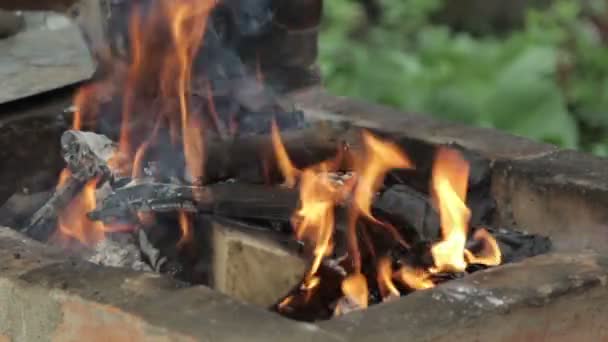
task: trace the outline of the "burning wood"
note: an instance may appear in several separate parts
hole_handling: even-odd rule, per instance
[[[116,63],[115,75],[85,88],[77,95],[73,129],[64,134],[61,141],[67,167],[53,196],[34,214],[24,232],[43,241],[56,231],[61,238],[95,250],[90,260],[103,264],[153,270],[193,283],[206,283],[240,298],[274,308],[286,316],[308,320],[329,318],[430,287],[480,268],[546,251],[550,245],[542,238],[480,227],[488,211],[466,201],[470,191],[489,185],[490,166],[486,159],[465,158],[462,151],[444,146],[426,148],[423,158],[411,158],[395,140],[342,124],[305,123],[303,114],[278,101],[260,77],[252,77],[236,51],[227,48],[228,39],[215,19],[222,11],[213,0],[186,0],[137,9],[130,22],[131,58]],[[119,115],[120,127],[115,144],[106,136],[79,130],[97,120],[99,129],[113,133],[112,115]],[[256,31],[245,12],[232,18],[242,32]],[[234,0],[225,6],[265,4]],[[388,187],[384,177],[390,174],[393,183]]]
[[[32,217],[24,232],[35,239],[44,241],[52,234],[56,226],[56,221],[59,215],[85,186],[93,180],[97,183],[96,179],[102,179],[110,177],[111,173],[107,164],[114,152],[114,144],[106,137],[89,132],[67,131],[62,136],[62,144],[63,155],[68,167],[63,173],[65,177],[60,182],[55,192],[51,197]]]
[[[281,221],[287,221],[297,204],[297,194],[287,189],[275,188],[249,184],[230,183],[216,184],[205,186],[192,186],[147,182],[129,185],[116,190],[105,199],[100,208],[87,214],[90,219],[102,221],[107,224],[120,223],[133,223],[139,220],[138,212],[161,213],[182,211],[187,212],[213,214],[221,216],[245,219],[257,219]]]

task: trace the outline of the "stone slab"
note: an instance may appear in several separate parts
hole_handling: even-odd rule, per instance
[[[546,155],[557,150],[555,146],[536,142],[529,139],[512,135],[492,129],[467,126],[452,122],[442,121],[427,115],[405,112],[392,108],[345,97],[335,96],[318,87],[314,87],[290,94],[289,99],[306,112],[309,118],[324,119],[345,120],[359,126],[379,129],[386,132],[403,134],[411,138],[418,139],[436,144],[443,144],[456,143],[462,146],[480,153],[491,159],[528,159]]]
[[[324,331],[316,325],[291,321],[265,310],[244,304],[203,286],[184,287],[174,281],[155,274],[99,266],[74,258],[66,257],[59,251],[26,238],[7,228],[0,228],[0,325],[0,336],[5,336],[13,341],[241,341],[344,341],[336,335]]]
[[[395,301],[374,306],[365,311],[355,312],[318,324],[294,322],[262,309],[242,303],[203,286],[188,287],[160,275],[99,266],[63,255],[61,251],[30,240],[7,228],[0,228],[0,307],[0,336],[13,341],[77,340],[98,341],[118,340],[141,341],[323,341],[448,341],[456,339],[467,341],[513,341],[530,340],[573,341],[600,341],[608,339],[608,257],[591,252],[574,254],[557,253],[528,259],[522,262],[478,272],[459,280],[452,281],[432,289],[414,293]]]
[[[90,53],[79,29],[74,23],[66,26],[62,25],[55,29],[42,28],[28,30],[0,41],[0,94],[0,104],[62,87],[89,79],[95,70],[95,66]]]
[[[418,291],[397,301],[377,305],[365,311],[355,312],[321,324],[322,328],[346,334],[348,341],[564,341],[605,341],[608,337],[608,292],[606,288],[608,280],[608,257],[592,254],[561,254],[545,255],[528,259],[522,262],[499,267],[476,273],[459,280],[449,282],[430,290]]]
[[[608,176],[608,159],[598,157],[574,151],[560,151],[532,160],[499,160],[493,165],[492,191],[499,205],[497,220],[505,226],[514,226],[525,227],[528,231],[551,236],[556,249],[573,251],[586,248],[608,251]]]

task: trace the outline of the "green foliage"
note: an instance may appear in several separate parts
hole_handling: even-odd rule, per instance
[[[336,93],[365,99],[461,122],[506,130],[513,133],[571,148],[579,148],[603,155],[608,152],[608,52],[590,21],[583,16],[579,1],[557,0],[549,10],[528,12],[525,29],[514,31],[506,37],[491,36],[473,37],[469,34],[451,32],[449,28],[430,22],[429,15],[441,6],[442,0],[382,0],[385,11],[381,23],[372,26],[367,23],[361,7],[353,0],[332,0],[326,2],[326,16],[321,43],[321,64],[328,87]]]

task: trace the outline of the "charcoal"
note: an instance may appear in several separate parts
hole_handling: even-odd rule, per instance
[[[401,229],[407,229],[405,236],[409,241],[417,241],[421,240],[430,241],[436,241],[440,236],[440,222],[438,214],[428,200],[426,196],[405,185],[394,185],[382,193],[374,202],[372,206],[375,213],[379,218],[384,219],[391,223],[392,225]]]
[[[408,156],[415,166],[415,169],[393,170],[387,174],[387,185],[400,184],[406,184],[418,191],[424,193],[428,194],[434,160],[437,149],[443,147],[458,150],[463,156],[470,166],[469,180],[468,183],[469,194],[489,187],[491,178],[491,165],[490,160],[478,153],[465,148],[459,145],[454,143],[442,145],[433,145],[419,140],[408,138],[399,138],[394,139],[401,148]],[[379,132],[374,132],[381,136],[386,135]]]
[[[535,234],[531,234],[512,229],[504,229],[486,228],[488,231],[497,241],[501,250],[503,263],[515,262],[526,258],[531,257],[549,252],[552,248],[552,244],[549,238]]]
[[[467,207],[471,210],[470,226],[482,226],[489,225],[492,221],[496,208],[496,202],[488,191],[481,190],[469,191],[466,201]]]

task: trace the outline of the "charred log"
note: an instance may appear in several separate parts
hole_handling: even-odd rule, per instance
[[[220,216],[244,219],[257,219],[279,221],[288,221],[296,207],[298,199],[298,193],[289,189],[248,184],[232,183],[215,184],[203,187],[146,182],[139,184],[133,184],[116,190],[104,200],[100,208],[88,214],[90,219],[102,221],[107,224],[118,223],[135,223],[137,219],[137,212],[146,212],[161,213],[181,211],[212,214]]]
[[[62,136],[61,143],[63,156],[70,171],[66,181],[62,184],[42,207],[35,212],[24,231],[25,234],[39,241],[46,241],[55,229],[57,218],[61,212],[82,189],[86,183],[95,178],[104,179],[109,178],[111,174],[107,163],[114,151],[114,143],[104,136],[89,132],[74,131],[70,130],[65,132]]]

